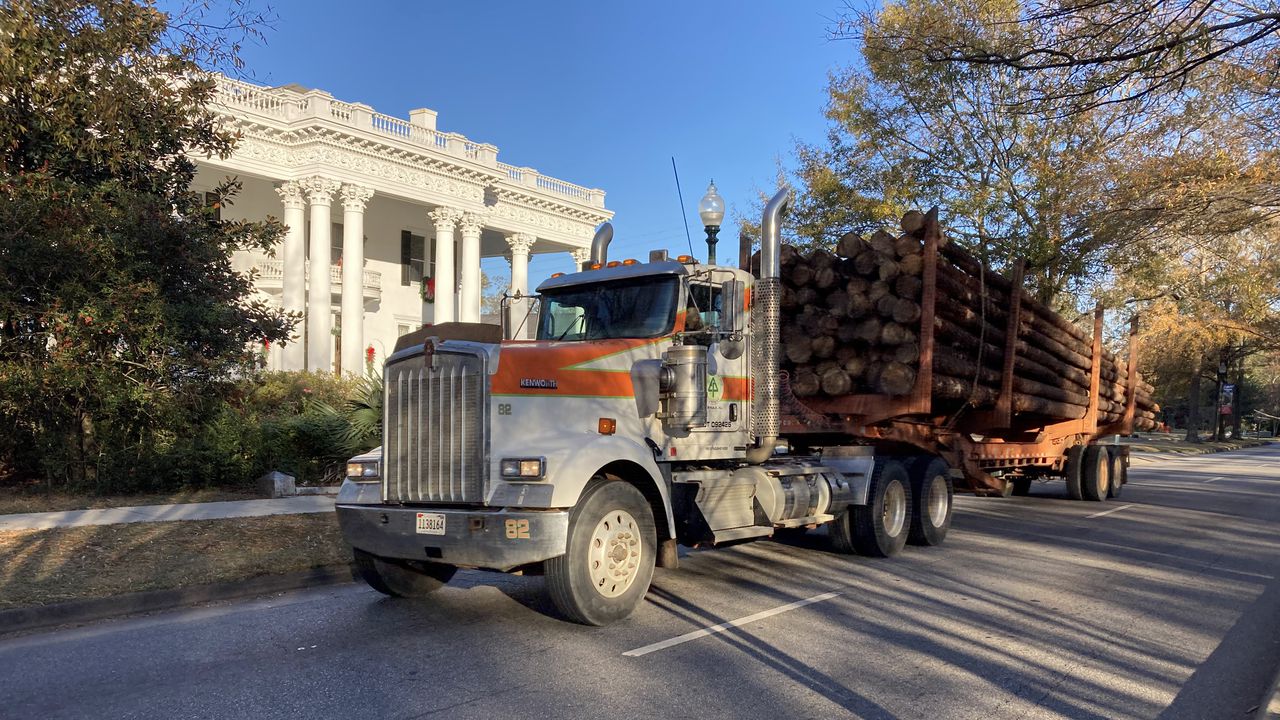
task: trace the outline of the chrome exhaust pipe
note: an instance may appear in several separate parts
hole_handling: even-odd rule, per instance
[[[761,228],[761,254],[760,275],[752,291],[752,372],[756,386],[753,419],[753,430],[756,437],[755,445],[746,451],[746,460],[753,464],[762,463],[772,456],[777,441],[780,424],[779,396],[780,340],[780,278],[781,216],[788,209],[791,199],[791,189],[783,188],[772,197],[764,209]]]
[[[596,231],[591,244],[590,253],[590,263],[604,265],[607,260],[607,253],[608,247],[613,237],[614,232],[611,223],[605,222],[600,225]]]

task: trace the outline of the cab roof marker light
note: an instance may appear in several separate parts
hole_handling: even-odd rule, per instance
[[[622,265],[629,266],[638,264],[638,261],[635,259],[626,259],[622,261]]]
[[[556,272],[558,273],[554,273],[549,277],[552,278],[552,279],[562,277],[566,274],[562,272]]]
[[[618,261],[614,260],[615,261],[609,261],[605,264],[607,268],[612,268],[620,266],[622,263]]]

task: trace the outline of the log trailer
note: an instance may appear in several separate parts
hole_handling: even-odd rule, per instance
[[[611,228],[601,227],[582,271],[552,277],[540,285],[536,340],[504,340],[499,326],[453,323],[428,326],[403,338],[384,366],[385,403],[382,447],[349,461],[336,512],[359,574],[374,589],[393,596],[421,597],[443,586],[459,567],[544,574],[551,600],[569,620],[601,626],[627,617],[646,595],[655,567],[678,567],[678,547],[720,546],[825,526],[833,548],[840,552],[891,557],[909,542],[926,546],[943,543],[951,521],[954,486],[994,495],[1024,492],[1034,478],[1065,478],[1071,495],[1098,501],[1120,492],[1128,461],[1125,449],[1095,442],[1102,435],[1125,432],[1132,425],[1133,399],[1120,423],[1098,423],[1101,313],[1095,323],[1091,403],[1082,417],[1052,420],[1018,413],[1011,402],[1014,340],[1006,351],[1004,390],[991,411],[943,414],[934,409],[931,380],[939,232],[935,210],[924,225],[919,373],[906,394],[796,399],[780,370],[782,329],[789,320],[780,312],[780,223],[789,195],[779,191],[764,208],[758,273],[752,273],[745,250],[738,267],[705,264],[655,251],[646,262],[607,260]]]

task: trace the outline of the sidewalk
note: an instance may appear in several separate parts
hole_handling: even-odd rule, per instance
[[[138,506],[69,511],[0,515],[0,531],[39,530],[52,528],[186,520],[203,520],[330,512],[334,510],[335,499],[331,496],[312,495],[272,499]]]

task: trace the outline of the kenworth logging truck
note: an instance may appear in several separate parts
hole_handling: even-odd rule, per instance
[[[565,617],[600,626],[629,616],[648,591],[655,566],[676,568],[678,546],[718,546],[824,526],[837,551],[892,556],[906,544],[939,545],[951,523],[953,482],[980,494],[1024,493],[1033,479],[1065,478],[1071,495],[1098,501],[1119,491],[1128,461],[1123,448],[1093,443],[1096,438],[1133,427],[1138,383],[1131,357],[1126,382],[1104,376],[1100,313],[1090,345],[1070,347],[1059,319],[1050,323],[1071,373],[1089,384],[1083,393],[1024,374],[1053,361],[1034,336],[1046,326],[1043,310],[1022,297],[1020,281],[1001,280],[954,258],[943,272],[936,210],[911,222],[900,264],[920,282],[902,282],[893,304],[875,297],[876,318],[868,318],[854,276],[878,263],[860,260],[868,248],[890,251],[883,238],[841,240],[844,257],[801,273],[802,256],[781,246],[778,224],[789,199],[780,191],[764,210],[760,254],[753,260],[745,250],[736,269],[654,251],[647,262],[607,260],[611,228],[600,229],[583,270],[542,282],[535,340],[504,340],[499,326],[453,323],[430,326],[405,337],[385,365],[384,435],[381,450],[351,460],[336,511],[359,573],[375,589],[393,596],[421,597],[443,586],[459,567],[545,574],[550,597]],[[825,288],[825,311],[812,310],[820,298],[796,291],[797,276]],[[955,296],[942,313],[940,282]],[[964,308],[976,280],[980,307]],[[887,354],[885,330],[891,324],[898,341]],[[947,338],[977,334],[968,347]],[[992,306],[999,291],[1012,299]]]

